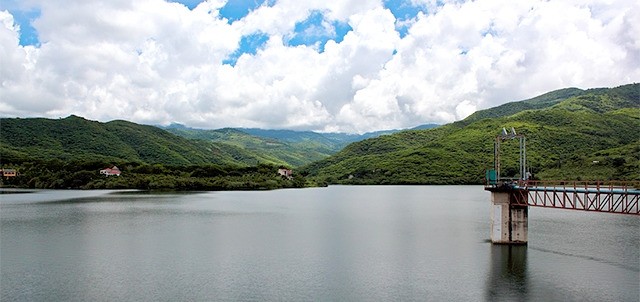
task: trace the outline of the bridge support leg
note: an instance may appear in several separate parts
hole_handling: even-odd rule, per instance
[[[516,194],[512,192],[491,192],[492,207],[491,241],[495,244],[526,244],[528,235],[528,217],[527,194]]]

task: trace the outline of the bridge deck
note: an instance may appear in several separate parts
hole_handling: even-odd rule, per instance
[[[501,192],[508,192],[517,196],[513,202],[526,201],[526,205],[532,206],[603,212],[640,215],[640,182],[589,182],[567,181],[519,181],[515,182],[505,182],[487,186],[486,190]]]
[[[533,191],[554,191],[558,192],[579,193],[602,193],[621,194],[640,195],[640,190],[636,189],[622,188],[602,188],[588,187],[584,188],[572,187],[534,187],[524,186],[524,187],[515,185],[513,189],[521,189]]]

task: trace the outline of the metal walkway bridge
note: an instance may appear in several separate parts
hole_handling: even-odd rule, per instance
[[[640,181],[630,182],[569,181],[540,181],[530,180],[531,173],[527,170],[526,139],[524,135],[516,133],[513,127],[509,133],[504,127],[502,133],[495,138],[494,147],[494,168],[486,171],[485,178],[486,184],[484,189],[491,192],[491,241],[495,244],[526,244],[528,240],[528,206],[602,212],[636,215],[640,215]],[[513,140],[519,141],[519,174],[516,180],[501,178],[501,145]]]
[[[529,206],[590,211],[624,214],[640,215],[640,182],[620,182],[611,181],[607,182],[595,181],[543,181],[521,180],[500,182],[484,186],[487,191],[511,193],[512,197],[510,203],[523,206]]]

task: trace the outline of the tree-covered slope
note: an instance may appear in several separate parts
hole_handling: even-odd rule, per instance
[[[261,162],[266,162],[296,167],[308,164],[328,157],[338,152],[350,143],[360,141],[365,139],[398,132],[400,130],[391,130],[371,132],[362,134],[332,133],[321,133],[310,131],[280,130],[249,128],[227,128],[211,130],[190,128],[177,124],[162,128],[174,134],[187,138],[209,141],[239,148],[259,158]],[[418,126],[422,129],[432,128],[439,126],[434,124]]]
[[[502,105],[488,109],[477,111],[464,120],[466,124],[486,118],[497,118],[512,115],[525,110],[533,110],[547,108],[571,97],[585,93],[585,91],[577,88],[566,88],[546,93],[528,100],[506,103]]]
[[[213,130],[197,129],[173,126],[164,129],[174,134],[185,138],[202,140],[217,145],[235,149],[237,151],[242,151],[243,157],[250,157],[258,162],[279,164],[294,167],[300,166],[318,160],[325,158],[338,151],[323,145],[315,140],[311,140],[307,142],[288,142],[274,138],[263,137],[247,133],[239,129],[227,128]]]
[[[334,156],[307,166],[304,170],[312,177],[332,183],[365,184],[440,184],[481,183],[484,176],[484,170],[493,167],[493,141],[503,127],[515,129],[526,136],[528,163],[535,177],[546,179],[640,179],[640,84],[632,84],[610,89],[596,89],[581,91],[570,89],[548,94],[517,105],[501,106],[473,115],[462,121],[428,130],[413,130],[366,140],[352,144]],[[518,165],[518,142],[508,141],[502,144],[502,176],[515,176]],[[513,113],[510,108],[520,108]]]
[[[17,176],[0,178],[0,187],[13,187],[59,189],[102,189],[125,188],[152,190],[160,189],[181,190],[226,190],[271,189],[305,186],[305,179],[298,175],[283,177],[277,173],[281,165],[266,156],[253,153],[235,145],[188,139],[170,133],[156,127],[141,125],[125,121],[114,121],[106,123],[91,121],[75,116],[70,117],[56,120],[38,118],[20,119],[0,119],[0,168],[9,168],[17,170]],[[99,170],[116,165],[122,173],[118,176],[104,176]]]
[[[178,125],[173,125],[164,129],[120,120],[103,123],[87,120],[81,117],[71,116],[61,119],[29,118],[0,118],[0,163],[9,164],[33,160],[75,160],[86,161],[99,160],[115,162],[135,162],[151,164],[182,165],[211,163],[225,165],[247,165],[270,164],[282,166],[296,167],[323,159],[337,152],[350,141],[383,134],[383,132],[360,135],[334,134],[323,134],[305,131],[245,129],[226,128],[215,130],[193,129]]]
[[[0,158],[3,164],[17,163],[33,160],[95,160],[140,162],[149,164],[184,165],[212,163],[219,164],[255,165],[270,162],[260,156],[253,154],[235,146],[187,139],[170,133],[156,127],[141,125],[125,121],[115,121],[102,123],[75,116],[55,120],[40,118],[4,118],[0,120]]]

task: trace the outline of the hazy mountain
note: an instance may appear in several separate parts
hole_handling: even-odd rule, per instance
[[[339,151],[351,143],[378,136],[395,133],[401,130],[391,130],[371,132],[362,134],[330,133],[322,133],[310,131],[278,130],[251,128],[227,128],[210,130],[190,128],[179,124],[172,124],[162,128],[172,133],[186,138],[202,140],[232,145],[254,153],[266,156],[276,162],[284,163],[290,166],[299,166],[323,159]],[[430,128],[439,126],[434,124],[420,126],[418,127]]]

